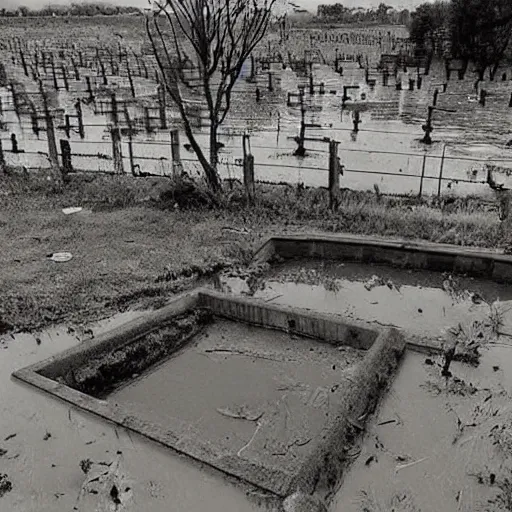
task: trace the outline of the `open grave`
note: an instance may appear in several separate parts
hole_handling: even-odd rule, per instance
[[[393,329],[370,328],[361,322],[348,323],[316,313],[312,314],[284,306],[269,305],[257,300],[231,297],[204,289],[179,297],[167,306],[34,365],[15,372],[14,376],[80,408],[93,413],[217,469],[245,484],[282,499],[298,489],[325,496],[335,489],[348,462],[347,453],[398,367],[404,348],[403,337]]]

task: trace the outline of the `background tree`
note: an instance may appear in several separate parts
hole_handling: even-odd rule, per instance
[[[411,15],[410,34],[410,38],[415,44],[417,49],[425,53],[427,60],[426,67],[428,72],[434,56],[442,47],[444,37],[450,19],[451,7],[449,3],[438,0],[433,3],[426,3],[419,6]]]
[[[452,10],[450,19],[451,31],[452,51],[455,56],[474,63],[479,79],[483,80],[486,69],[489,69],[490,77],[492,81],[510,45],[512,34],[512,0],[452,0],[451,6]]]
[[[147,16],[147,33],[168,93],[179,110],[186,135],[204,170],[207,181],[212,190],[217,191],[222,188],[217,170],[218,162],[218,131],[230,110],[232,93],[246,60],[265,34],[278,0],[165,0],[163,4],[155,2],[153,12]],[[209,119],[209,159],[204,153],[193,132],[186,103],[187,95],[191,98],[205,100]],[[200,85],[191,89],[182,71],[185,60],[191,60],[200,74]]]

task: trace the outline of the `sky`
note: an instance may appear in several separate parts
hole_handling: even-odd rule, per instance
[[[378,6],[381,0],[294,0],[295,3],[308,10],[315,13],[319,4],[343,3],[346,7],[374,7]],[[50,4],[64,4],[71,3],[71,0],[0,0],[0,6],[10,8],[16,7],[24,5],[30,8],[40,8]],[[413,9],[418,5],[425,2],[425,0],[386,0],[385,3],[396,8],[404,8]],[[144,7],[148,5],[147,0],[110,0],[108,3],[119,5],[127,5]],[[78,3],[82,0],[73,0]]]

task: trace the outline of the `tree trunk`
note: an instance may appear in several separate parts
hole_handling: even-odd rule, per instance
[[[496,62],[494,65],[489,68],[489,75],[490,81],[494,81],[495,77],[499,67],[499,62]]]
[[[210,165],[215,171],[218,180],[217,168],[218,160],[218,143],[217,139],[218,131],[218,126],[215,121],[211,120],[209,141],[210,145],[209,155],[210,155],[209,161]]]
[[[477,70],[478,74],[479,81],[484,81],[485,77],[485,69],[479,69]]]
[[[208,162],[196,140],[189,122],[187,118],[183,114],[182,116],[186,135],[205,173],[206,179],[210,187],[214,192],[218,192],[222,190],[222,188],[219,177],[215,168]]]

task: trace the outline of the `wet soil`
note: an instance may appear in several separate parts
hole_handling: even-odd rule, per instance
[[[492,346],[483,355],[478,369],[457,363],[452,366],[453,377],[448,379],[441,377],[440,362],[434,358],[433,365],[421,355],[409,352],[406,357],[389,392],[368,429],[363,445],[355,452],[356,458],[331,506],[334,512],[376,512],[393,510],[403,512],[506,511],[510,500],[511,442],[512,430],[510,401],[512,389],[512,373],[509,366],[512,361],[512,346]]]

